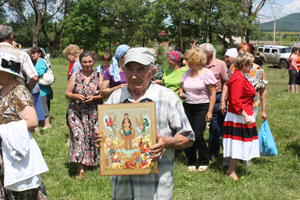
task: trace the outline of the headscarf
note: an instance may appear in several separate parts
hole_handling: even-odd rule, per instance
[[[229,56],[236,59],[236,58],[238,55],[238,53],[237,48],[231,48],[227,50],[225,54],[225,56]]]
[[[123,56],[127,51],[127,50],[131,48],[127,45],[124,44],[120,45],[119,45],[116,50],[115,55],[112,60],[113,61],[113,65],[109,67],[109,72],[111,76],[114,76],[114,80],[115,82],[119,82],[121,80],[120,76],[120,72],[118,64],[118,60],[123,57]]]
[[[168,54],[168,58],[169,58],[178,63],[182,63],[183,58],[183,54],[181,52],[177,51],[173,51]]]

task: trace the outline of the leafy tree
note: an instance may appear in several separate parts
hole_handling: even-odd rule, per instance
[[[102,32],[103,22],[102,24],[104,18],[101,11],[101,1],[95,0],[78,0],[75,5],[70,12],[69,15],[65,21],[65,30],[64,34],[65,36],[63,40],[63,46],[67,46],[67,45],[72,43],[81,46],[86,49],[93,50],[97,51],[105,46],[107,42],[102,38]]]
[[[31,47],[32,45],[32,40],[33,34],[27,26],[24,26],[24,22],[20,19],[17,18],[16,21],[8,23],[8,25],[12,27],[13,29],[13,37],[14,41],[21,44],[23,48],[27,47]],[[34,26],[34,17],[33,15],[29,15],[27,20],[30,25],[33,26]]]
[[[61,12],[60,10],[61,17],[57,17],[56,19],[49,22],[46,22],[44,26],[42,26],[42,31],[44,36],[44,40],[46,43],[50,51],[52,57],[56,57],[61,53],[62,45],[62,40],[64,29],[66,22],[67,15],[70,11],[71,7],[76,3],[72,0],[64,0],[63,2]]]
[[[2,24],[6,23],[6,20],[7,16],[6,12],[4,8],[4,4],[8,3],[5,1],[0,0],[0,23]]]
[[[54,17],[56,13],[61,9],[60,5],[58,5],[59,1],[57,0],[6,0],[8,1],[10,10],[16,14],[20,19],[22,19],[32,33],[33,34],[32,45],[34,47],[38,46],[38,39],[40,32],[40,30],[45,23],[46,22]],[[35,17],[35,23],[34,25],[30,24],[27,17],[26,16],[28,12],[30,13],[34,13]],[[48,13],[50,10],[51,14]]]
[[[144,46],[151,40],[158,39],[156,40],[161,40],[161,36],[159,34],[165,26],[163,21],[166,15],[161,11],[158,3],[154,1],[151,2],[147,0],[139,1],[141,0],[110,0],[106,1],[90,0],[78,0],[66,19],[65,32],[65,36],[63,40],[63,45],[66,45],[70,43],[74,43],[91,50],[102,51],[108,48],[112,50],[112,46],[124,43],[133,46],[139,45]]]
[[[259,0],[259,3],[255,10],[253,12],[253,6],[254,0],[244,0],[244,9],[243,16],[248,23],[245,23],[246,31],[246,36],[245,34],[246,42],[249,43],[250,39],[250,34],[253,29],[255,29],[255,27],[253,24],[254,21],[257,14],[261,9],[264,5],[266,1],[267,0]],[[243,29],[241,29],[241,38],[243,38]],[[247,14],[247,16],[245,16],[245,12],[248,11]]]
[[[264,31],[260,30],[260,33],[259,32],[258,25],[259,24],[255,23],[256,28],[251,31],[251,35],[249,36],[251,36],[251,40],[258,40],[258,38],[259,34],[260,34],[260,40],[263,40],[264,36],[265,38],[266,33]]]
[[[284,33],[286,34],[283,34],[282,39],[284,39],[288,37],[288,34]]]
[[[149,39],[152,39],[156,37],[160,31],[159,28],[161,28],[163,14],[159,14],[157,11],[157,3],[153,2],[152,3],[148,0],[109,0],[105,1],[102,1],[101,6],[103,6],[108,14],[107,16],[112,17],[108,21],[112,22],[113,31],[118,37],[116,42],[129,44],[131,46],[135,46],[139,42],[145,45]]]
[[[240,28],[243,26],[243,22],[242,17],[239,11],[240,10],[242,9],[242,1],[237,1],[225,0],[227,1],[223,1],[220,5],[220,14],[221,12],[220,21],[220,25],[219,29],[223,30],[219,33],[224,36],[223,37],[222,42],[225,47],[229,47],[226,41],[225,42],[225,38],[229,38],[229,46],[233,46],[234,41],[233,41],[232,37],[235,36],[239,36],[240,32]]]
[[[169,15],[171,19],[172,24],[173,25],[169,26],[169,30],[177,36],[174,37],[173,35],[173,38],[181,40],[180,41],[179,45],[182,47],[183,47],[183,41],[182,24],[185,8],[183,4],[185,3],[178,0],[174,1],[170,0],[165,0],[166,8],[166,10]]]
[[[218,33],[219,31],[220,23],[219,25],[220,12],[218,11],[220,6],[220,1],[214,0],[202,0],[204,1],[200,1],[200,8],[202,8],[202,12],[199,16],[200,18],[202,14],[204,16],[200,19],[202,19],[202,24],[203,22],[206,33],[204,33],[204,35],[205,41],[207,37],[208,38],[208,42],[211,43],[213,43],[213,34],[214,32]]]
[[[161,9],[159,2],[155,1],[151,2],[147,1],[143,7],[144,13],[145,13],[145,17],[143,21],[141,22],[140,23],[138,32],[137,36],[137,40],[142,46],[149,45],[149,40],[161,42],[165,41],[166,39],[166,35],[164,35],[165,28],[166,26],[164,22],[165,17],[166,19],[166,14]]]

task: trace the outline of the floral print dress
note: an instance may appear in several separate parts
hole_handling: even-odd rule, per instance
[[[75,100],[71,100],[68,107],[68,121],[71,129],[70,138],[70,147],[69,162],[74,162],[90,166],[96,166],[99,158],[98,148],[96,148],[94,141],[94,137],[95,131],[94,126],[96,123],[98,118],[97,113],[97,104],[101,104],[101,101],[95,101],[89,104]],[[100,77],[100,73],[94,71],[92,74],[88,83],[86,83],[83,73],[80,71],[75,74],[75,84],[73,93],[77,94],[81,94],[87,97],[100,94],[100,89],[99,85]]]
[[[18,114],[23,108],[25,106],[29,106],[34,107],[33,99],[30,93],[23,85],[17,84],[5,95],[0,97],[0,108],[1,106],[0,115],[0,124],[6,124],[13,121],[17,121],[21,120]],[[43,182],[38,188],[34,189],[26,190],[27,191],[17,192],[13,191],[4,189],[4,169],[2,157],[2,153],[1,140],[0,141],[0,199],[13,200],[44,200],[48,199],[45,188]],[[3,89],[0,89],[0,93],[1,91]]]

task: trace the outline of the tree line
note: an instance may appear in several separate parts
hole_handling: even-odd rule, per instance
[[[257,27],[255,24],[257,13],[264,5],[267,0],[259,0],[256,2],[253,0],[200,0],[0,0],[0,22],[11,25],[14,29],[14,40],[26,47],[37,46],[48,47],[52,57],[56,57],[61,54],[62,49],[69,44],[76,44],[87,49],[102,52],[107,49],[114,50],[116,45],[124,43],[133,46],[146,46],[153,41],[162,42],[166,41],[177,46],[187,47],[188,43],[191,38],[196,38],[201,42],[208,42],[213,44],[220,43],[226,47],[233,46],[234,41],[231,37],[242,37],[245,41],[249,42],[251,35],[257,35]],[[225,42],[225,38],[229,38],[229,42]],[[258,5],[254,10],[254,4]]]

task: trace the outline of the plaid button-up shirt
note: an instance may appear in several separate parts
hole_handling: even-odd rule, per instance
[[[120,199],[124,200],[141,199],[141,200],[148,199],[165,199],[172,199],[173,172],[174,154],[174,149],[165,149],[159,160],[159,174],[141,175],[115,176],[111,179],[113,184],[112,191],[112,199]],[[195,140],[195,135],[186,116],[181,102],[174,92],[169,89],[151,82],[146,94],[142,97],[140,102],[155,102],[156,104],[157,132],[158,133],[165,137],[173,137],[178,134],[181,134],[187,137],[191,140]],[[129,92],[127,87],[124,87],[113,92],[106,104],[129,103],[134,103],[135,101]]]
[[[227,66],[225,62],[216,58],[213,58],[210,64],[204,66],[211,70],[212,70],[216,79],[217,79],[216,88],[216,92],[222,92],[223,85],[226,80],[227,76],[227,70],[228,72]]]

